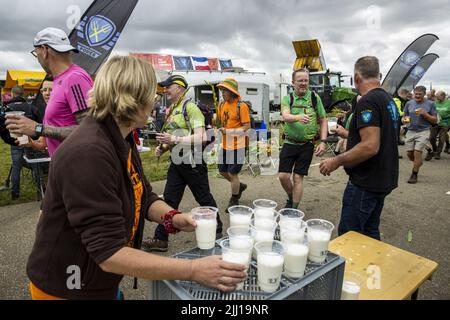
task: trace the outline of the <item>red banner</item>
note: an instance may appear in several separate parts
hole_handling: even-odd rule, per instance
[[[166,71],[173,71],[174,67],[172,57],[171,55],[148,54],[133,53],[131,53],[130,56],[136,57],[147,61],[152,64],[155,70]]]
[[[208,61],[209,66],[211,70],[215,71],[219,70],[219,60],[216,58],[209,58]]]

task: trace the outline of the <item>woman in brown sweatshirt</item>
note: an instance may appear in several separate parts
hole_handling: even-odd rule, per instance
[[[194,231],[196,226],[190,215],[177,213],[154,193],[143,172],[141,161],[131,134],[133,129],[143,127],[152,111],[156,92],[156,79],[154,71],[150,64],[133,57],[113,57],[98,73],[90,98],[91,113],[59,148],[52,159],[47,190],[43,206],[43,213],[38,224],[35,243],[27,265],[32,299],[116,299],[121,278],[125,275],[151,280],[189,280],[227,292],[234,290],[237,284],[245,279],[245,266],[227,263],[217,256],[194,260],[173,259],[150,254],[139,250],[142,240],[145,219],[164,224],[168,232]]]

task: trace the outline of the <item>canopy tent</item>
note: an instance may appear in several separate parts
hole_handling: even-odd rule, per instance
[[[28,71],[12,70],[8,70],[6,77],[5,86],[2,90],[2,94],[10,92],[13,87],[18,85],[24,88],[25,94],[36,93],[38,92],[42,83],[46,76],[45,72]]]

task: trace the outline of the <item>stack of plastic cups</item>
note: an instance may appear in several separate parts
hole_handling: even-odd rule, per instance
[[[284,253],[285,263],[285,276],[292,278],[299,278],[303,276],[305,272],[307,263],[309,249],[308,244],[305,238],[306,223],[303,221],[304,213],[299,210],[293,209],[284,209],[279,211],[280,215],[280,237],[285,249]]]

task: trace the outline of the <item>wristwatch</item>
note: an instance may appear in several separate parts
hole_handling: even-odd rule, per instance
[[[35,134],[37,137],[41,137],[42,134],[44,129],[44,125],[42,124],[37,124],[35,128]]]

